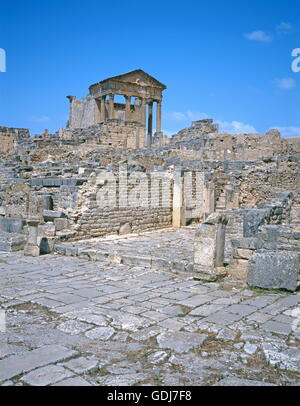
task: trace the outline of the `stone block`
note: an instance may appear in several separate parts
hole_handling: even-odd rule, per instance
[[[257,249],[273,250],[277,250],[278,240],[278,227],[276,226],[266,226],[262,228],[262,230],[258,233],[257,240]]]
[[[25,245],[24,250],[24,255],[27,256],[31,256],[36,257],[40,255],[40,247],[38,245],[34,245],[34,244],[29,243]]]
[[[38,226],[38,236],[42,238],[43,237],[54,237],[55,233],[55,225],[51,223],[47,223]]]
[[[232,278],[245,281],[247,278],[248,266],[248,262],[250,261],[243,259],[235,259],[231,261],[230,265],[227,269],[228,273]]]
[[[249,249],[237,248],[234,252],[234,257],[237,259],[245,259],[249,260],[252,255],[253,255],[254,251]]]
[[[237,248],[249,250],[255,250],[257,247],[257,238],[253,237],[251,239],[251,237],[249,238],[243,238],[233,239],[232,242],[232,246],[233,248]]]
[[[121,226],[119,230],[119,233],[120,235],[127,234],[131,233],[132,231],[131,227],[129,223],[126,223],[122,225]]]
[[[70,378],[73,374],[69,371],[61,366],[53,365],[49,365],[44,367],[39,368],[23,376],[21,380],[27,384],[33,386],[45,386],[53,384],[66,378]]]
[[[267,209],[252,209],[252,210],[245,214],[244,216],[244,220],[243,227],[244,237],[253,237],[257,235],[259,227],[263,225],[265,223],[267,216],[268,218],[269,210]]]
[[[22,233],[24,227],[26,223],[25,220],[20,219],[8,218],[0,218],[0,230],[1,232],[12,233]]]
[[[224,263],[225,230],[227,222],[227,218],[223,215],[215,213],[207,217],[206,221],[199,226],[195,234],[194,251],[194,272],[200,277],[206,280],[214,280],[218,277],[219,273],[217,270],[218,267],[223,267]]]
[[[64,213],[60,211],[48,210],[44,210],[43,212],[43,216],[45,221],[54,221],[54,219],[60,218],[64,218],[66,217]]]
[[[247,278],[247,283],[252,286],[269,289],[285,289],[290,291],[294,291],[297,289],[300,270],[300,254],[298,253],[287,251],[282,252],[274,251],[268,251],[264,252],[256,252],[252,257],[249,262]]]
[[[60,231],[68,228],[68,219],[66,218],[55,218],[54,221],[55,229],[56,231]]]

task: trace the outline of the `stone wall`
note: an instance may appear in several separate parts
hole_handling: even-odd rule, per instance
[[[108,234],[137,232],[172,226],[173,183],[171,178],[165,180],[158,175],[154,177],[149,174],[144,173],[139,175],[126,173],[124,176],[116,177],[106,172],[100,176],[92,176],[86,184],[81,189],[78,198],[78,202],[77,206],[70,216],[76,232],[76,239],[101,236]]]
[[[100,107],[100,102],[90,95],[87,95],[83,100],[79,100],[74,96],[69,96],[70,102],[70,115],[68,128],[71,130],[78,129],[84,129],[98,124],[101,122]],[[130,106],[130,111],[127,112],[127,121],[141,121],[141,116],[142,112],[140,102],[136,97],[135,103]],[[118,119],[124,121],[125,119],[125,103],[114,103],[114,115],[111,119]],[[104,105],[105,111],[105,116],[108,117],[109,113],[109,102],[110,101],[106,100]]]
[[[29,130],[25,129],[15,128],[11,128],[0,126],[0,154],[5,154],[15,148],[21,140],[25,138],[29,138],[30,134],[29,135]]]
[[[100,121],[100,116],[99,107],[96,101],[92,96],[88,95],[83,100],[79,100],[74,96],[69,96],[70,102],[70,112],[69,125],[69,129],[86,128],[94,125]]]
[[[125,121],[117,119],[108,119],[104,122],[84,129],[74,129],[72,132],[72,137],[73,141],[77,141],[94,142],[102,146],[121,148],[143,148],[145,145],[145,127],[135,121]]]

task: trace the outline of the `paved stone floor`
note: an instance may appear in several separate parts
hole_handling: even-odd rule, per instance
[[[300,307],[300,292],[293,294],[249,289],[245,285],[229,280],[224,280],[218,283],[203,283],[196,281],[188,274],[155,269],[147,266],[114,263],[105,260],[96,262],[74,256],[47,255],[36,258],[25,257],[20,253],[0,253],[0,307],[5,310],[7,322],[6,332],[0,332],[0,385],[197,385],[300,385],[300,336],[295,315]]]
[[[74,256],[78,256],[82,258],[88,258],[92,260],[99,260],[111,262],[115,262],[122,261],[123,264],[149,266],[174,272],[191,272],[192,268],[194,237],[196,226],[193,225],[177,229],[170,228],[156,231],[150,231],[138,234],[118,235],[110,235],[105,237],[101,237],[82,240],[71,243],[56,244],[55,251],[63,255]]]

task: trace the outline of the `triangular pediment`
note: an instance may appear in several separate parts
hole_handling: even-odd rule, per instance
[[[108,78],[100,82],[101,84],[108,81],[112,81],[114,80],[120,82],[135,84],[139,85],[140,86],[147,86],[159,88],[164,89],[166,89],[166,86],[150,75],[143,71],[144,70],[138,69],[140,70],[136,70],[123,74]]]

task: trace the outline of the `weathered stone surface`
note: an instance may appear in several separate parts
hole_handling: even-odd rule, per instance
[[[26,236],[22,234],[5,233],[3,232],[0,236],[0,251],[11,252],[19,251],[24,249],[26,242]]]
[[[271,320],[270,320],[265,323],[262,326],[263,329],[269,331],[273,333],[284,335],[288,335],[290,334],[292,330],[292,326],[291,324],[283,323],[277,321]]]
[[[227,328],[223,328],[217,335],[216,338],[220,340],[227,341],[234,341],[237,335],[238,334],[234,331]]]
[[[189,307],[193,307],[200,306],[200,305],[208,303],[208,302],[212,301],[212,297],[207,295],[195,295],[180,301],[179,304]]]
[[[127,234],[131,233],[132,230],[130,224],[128,223],[123,224],[120,228],[119,231],[119,233],[120,235]]]
[[[258,348],[257,345],[248,343],[247,342],[244,346],[244,350],[247,354],[251,355],[255,354]]]
[[[77,378],[66,378],[52,385],[74,385],[78,378],[92,385],[125,383],[130,384],[154,385],[168,383],[184,385],[201,385],[214,384],[219,378],[238,371],[238,379],[258,379],[263,364],[264,380],[279,385],[294,385],[299,382],[294,355],[289,354],[289,364],[280,369],[261,359],[262,343],[270,343],[274,351],[280,354],[297,347],[296,337],[292,329],[293,321],[297,321],[298,312],[292,313],[300,303],[299,293],[277,292],[270,294],[255,290],[245,289],[245,285],[228,279],[215,283],[201,283],[183,275],[141,267],[134,268],[120,264],[95,263],[78,257],[51,255],[32,259],[19,254],[2,254],[0,264],[1,306],[7,310],[8,327],[7,331],[10,342],[17,342],[18,346],[2,343],[0,334],[0,353],[8,360],[13,353],[16,358],[22,357],[30,346],[60,342],[67,348],[76,348],[78,353],[70,356],[70,360],[47,360],[45,365],[36,365],[33,369],[55,364],[72,372]],[[136,331],[126,330],[127,326],[125,322],[115,328],[115,333],[105,340],[86,336],[87,331],[76,334],[61,331],[57,327],[68,320],[88,324],[91,332],[100,323],[108,323],[104,327],[112,328],[113,318],[121,315],[131,315],[154,323],[148,327],[138,324]],[[193,298],[197,299],[207,295],[212,300],[193,308],[178,303]],[[10,382],[14,385],[26,384],[18,374],[1,382]],[[160,344],[154,337],[164,333],[173,333]],[[164,309],[168,318],[156,321],[156,313],[164,316]],[[282,325],[290,328],[278,339]],[[146,246],[141,234],[137,246]],[[208,339],[202,343],[197,340],[204,335]],[[189,229],[181,231],[184,238]],[[256,321],[249,320],[257,314]],[[172,231],[168,238],[175,237]],[[272,324],[266,325],[269,320]]]
[[[4,218],[0,217],[0,230],[1,232],[10,233],[22,233],[24,227],[26,223],[25,220],[21,219],[8,218]]]
[[[149,354],[148,361],[153,364],[157,364],[165,361],[168,356],[168,354],[164,351],[159,351],[154,353],[150,355]]]
[[[253,255],[249,262],[249,265],[247,279],[247,283],[251,286],[270,289],[286,289],[290,291],[296,291],[298,284],[298,279],[300,271],[300,254],[286,251],[284,252],[258,252]]]
[[[118,313],[114,315],[113,316],[113,320],[111,324],[115,327],[130,331],[136,331],[140,328],[150,327],[149,326],[154,323],[150,320],[143,317],[131,315],[132,314]]]
[[[49,363],[53,363],[58,361],[62,361],[67,358],[76,355],[76,352],[60,345],[47,345],[32,351],[28,352],[23,355],[19,356],[12,356],[3,360],[0,360],[0,381],[6,380],[11,378],[22,373],[27,372],[36,368],[41,367]]]
[[[71,334],[78,334],[86,331],[90,329],[91,329],[92,326],[89,324],[85,323],[75,320],[69,320],[63,323],[58,326],[58,329],[66,333]]]
[[[36,386],[45,386],[53,384],[64,379],[73,376],[72,372],[69,371],[62,367],[55,365],[48,365],[48,366],[37,369],[29,373],[24,375],[21,380],[29,385]]]
[[[226,217],[217,213],[214,213],[207,218],[204,223],[200,225],[195,234],[194,253],[194,271],[197,277],[207,280],[216,280],[219,273],[216,269],[218,267],[223,267],[224,265],[225,232],[227,221]]]
[[[53,220],[58,219],[66,217],[64,213],[61,211],[48,210],[44,210],[43,212],[44,220],[47,221],[55,221]]]
[[[133,374],[121,375],[111,375],[99,378],[98,379],[98,385],[103,386],[130,386],[137,385],[142,382],[148,378],[149,378],[149,375],[144,373],[131,373]]]
[[[88,372],[96,369],[98,364],[99,364],[99,360],[89,357],[90,358],[80,357],[71,360],[63,364],[65,367],[78,374],[80,374]]]
[[[30,244],[26,244],[24,248],[24,255],[27,256],[31,256],[36,257],[40,255],[40,247],[38,245]]]
[[[89,338],[93,340],[108,340],[115,332],[115,330],[113,328],[109,327],[98,327],[88,331],[85,335]]]
[[[279,346],[275,344],[269,343],[263,343],[262,345],[263,353],[268,363],[271,365],[284,370],[299,372],[300,368],[300,351],[298,348],[294,347],[286,349],[287,348],[283,349]]]
[[[194,348],[201,346],[207,338],[207,336],[203,334],[188,333],[182,332],[166,332],[161,334],[156,338],[160,348],[168,348],[180,353],[186,352]]]

